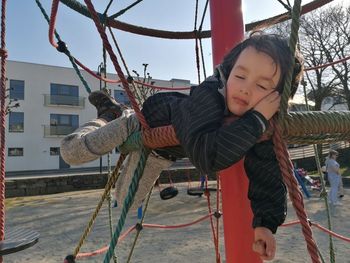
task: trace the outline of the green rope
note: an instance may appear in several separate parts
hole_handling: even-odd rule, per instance
[[[70,53],[67,47],[66,50],[64,52],[68,57],[74,69],[82,83],[88,93],[91,93],[91,90],[88,84],[84,78],[83,77],[76,63],[74,58]],[[41,4],[39,0],[35,0],[45,19],[48,23],[49,25],[50,21],[49,17],[47,14],[45,10]],[[58,41],[58,42],[62,41],[59,35],[56,30],[54,32],[55,36]]]
[[[136,235],[135,235],[133,243],[129,252],[129,254],[126,263],[130,263],[132,255],[136,246],[136,243],[140,235],[140,233],[142,229],[142,224],[143,224],[147,209],[149,204],[150,198],[152,194],[153,188],[154,190],[154,184],[149,192],[145,202],[144,201],[145,205],[144,208],[142,212],[142,217],[139,223],[141,227],[140,228],[136,228],[137,230]]]
[[[286,129],[285,121],[288,114],[287,112],[288,106],[288,102],[291,91],[291,85],[293,72],[294,68],[296,47],[298,39],[298,32],[300,24],[301,4],[301,0],[296,0],[293,5],[292,14],[291,32],[289,42],[289,46],[291,53],[291,57],[292,65],[289,70],[286,79],[282,96],[281,105],[281,110],[279,114],[279,123]],[[335,262],[334,252],[332,239],[330,236],[330,257],[331,263]],[[319,161],[318,156],[317,157],[316,161],[319,171],[321,170]],[[328,203],[327,206],[326,204],[329,221],[330,220],[329,215]],[[324,187],[323,177],[321,180],[322,187]],[[317,155],[317,150],[314,147],[315,155]],[[327,203],[327,198],[326,201]]]
[[[122,145],[119,146],[118,149],[121,153],[127,153],[138,150],[143,147],[142,135],[141,131],[136,131],[138,132],[133,132]]]
[[[110,238],[112,238],[113,234],[113,224],[112,207],[112,195],[110,190],[107,197],[108,201],[108,216],[109,226]],[[111,180],[112,175],[111,166],[111,160],[109,152],[107,156],[108,166],[108,180]],[[115,253],[113,253],[113,259],[114,263],[116,263],[118,262],[117,257]]]
[[[320,198],[321,197],[323,197],[325,202],[327,218],[328,225],[328,229],[332,232],[332,226],[330,216],[330,212],[327,195],[326,190],[326,184],[323,176],[320,176],[321,188]],[[321,170],[321,164],[319,155],[316,144],[313,144],[314,154],[315,154],[315,158],[317,169],[319,174],[322,175],[323,173]],[[306,91],[306,83],[303,78],[302,82],[304,95],[305,99],[306,109],[307,111],[311,111],[310,110],[308,103]],[[333,251],[333,242],[332,235],[329,235],[330,249],[330,251]],[[325,261],[319,248],[317,247],[319,255],[323,263],[325,263]]]
[[[110,243],[109,248],[106,254],[103,262],[105,263],[109,263],[112,256],[113,256],[114,250],[116,246],[123,227],[124,226],[127,214],[133,202],[136,193],[138,188],[139,181],[143,173],[147,158],[150,152],[150,150],[142,146],[140,150],[141,152],[140,161],[139,159],[138,165],[134,173],[134,175],[129,187],[128,193],[124,200],[123,207],[118,223]]]
[[[278,115],[280,124],[283,125],[284,120],[287,113],[288,106],[288,102],[291,91],[291,87],[293,72],[295,61],[295,56],[296,46],[298,38],[298,33],[300,22],[301,4],[301,0],[296,0],[293,6],[292,13],[291,32],[289,42],[289,46],[291,53],[291,58],[292,64],[288,71],[284,85],[284,87],[281,102],[281,107],[280,105],[281,110]]]

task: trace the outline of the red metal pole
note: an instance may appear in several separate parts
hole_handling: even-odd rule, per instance
[[[228,263],[240,263],[245,262],[254,263],[258,263],[262,262],[259,256],[251,250],[254,238],[253,231],[251,225],[253,216],[247,196],[248,188],[248,180],[244,170],[243,160],[227,169],[220,172],[220,176],[222,191],[222,202],[226,261]],[[213,63],[215,65],[220,64],[224,56],[231,48],[243,39],[244,29],[244,25],[241,7],[241,0],[211,0],[210,2]]]

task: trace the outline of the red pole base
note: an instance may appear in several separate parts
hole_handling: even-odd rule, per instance
[[[258,255],[251,249],[254,241],[254,234],[252,226],[252,221],[253,215],[250,207],[250,203],[247,197],[248,189],[248,179],[245,173],[243,159],[236,164],[220,172],[220,178],[222,193],[222,203],[223,215],[224,233],[225,245],[226,263],[240,263],[244,262],[255,263],[261,263],[262,261]]]

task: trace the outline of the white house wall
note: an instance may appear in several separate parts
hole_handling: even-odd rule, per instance
[[[74,114],[79,115],[79,125],[80,125],[96,116],[96,109],[88,102],[87,98],[88,94],[74,70],[69,68],[44,65],[22,62],[8,61],[7,68],[7,79],[22,80],[25,82],[24,91],[24,100],[19,101],[20,107],[13,109],[14,112],[24,112],[24,132],[15,133],[10,131],[6,128],[6,171],[22,171],[55,169],[59,169],[59,156],[50,156],[50,147],[59,147],[62,137],[44,138],[44,125],[50,125],[50,114],[54,113],[59,114]],[[50,94],[50,83],[73,85],[79,86],[79,97],[85,97],[85,107],[81,108],[66,106],[44,106],[44,94]],[[100,86],[100,82],[82,70],[82,74],[89,84],[92,90],[97,90]],[[8,156],[8,147],[12,148],[17,147],[23,148],[23,156]],[[81,167],[99,167],[100,163],[99,158],[98,160],[78,166],[72,166],[72,168]],[[118,156],[114,151],[111,155],[112,166],[116,161]],[[171,86],[170,81],[158,81],[155,85],[159,84]],[[108,88],[115,90],[121,89],[116,84],[112,85],[108,84]],[[107,158],[103,157],[103,165],[107,167]],[[116,76],[108,74],[107,78],[116,78]],[[8,115],[5,122],[8,128]],[[6,85],[9,86],[9,80]]]

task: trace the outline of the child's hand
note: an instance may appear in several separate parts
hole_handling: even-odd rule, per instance
[[[267,228],[263,227],[257,227],[254,229],[255,241],[253,245],[253,251],[254,251],[259,254],[262,260],[272,260],[275,256],[276,246],[276,242],[274,236],[271,231]]]
[[[276,113],[279,107],[280,103],[281,97],[277,91],[276,91],[274,92],[273,92],[263,98],[255,105],[254,110],[255,110],[259,112],[268,120]]]

